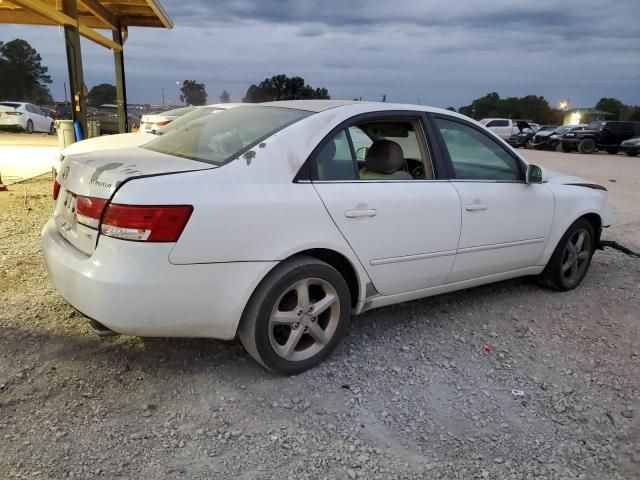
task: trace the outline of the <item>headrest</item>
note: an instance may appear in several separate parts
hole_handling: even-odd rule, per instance
[[[330,162],[335,158],[336,148],[335,141],[332,139],[320,150],[316,158],[317,163],[322,164]]]
[[[365,160],[365,166],[368,170],[379,173],[390,174],[403,169],[404,165],[404,157],[402,149],[398,143],[388,140],[375,140],[367,152]]]

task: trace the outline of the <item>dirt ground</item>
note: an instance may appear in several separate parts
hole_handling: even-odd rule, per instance
[[[237,343],[195,339],[98,338],[49,283],[40,253],[38,234],[51,210],[50,178],[39,178],[0,195],[0,478],[314,479],[639,479],[640,463],[640,260],[610,250],[596,253],[591,269],[581,287],[566,293],[548,292],[525,278],[375,310],[354,319],[347,338],[326,363],[297,377],[281,378],[263,371]],[[607,186],[620,223],[604,235],[627,245],[640,246],[640,161],[617,155],[584,156],[526,151],[529,160],[549,168],[585,176]]]

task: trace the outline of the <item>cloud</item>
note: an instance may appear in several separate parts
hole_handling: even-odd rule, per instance
[[[177,26],[172,30],[131,28],[125,54],[129,98],[134,101],[160,101],[162,88],[170,101],[177,97],[176,81],[188,78],[205,82],[211,102],[226,88],[235,100],[241,100],[248,86],[276,73],[303,76],[311,85],[327,87],[334,98],[361,97],[378,101],[384,93],[390,101],[430,103],[437,106],[462,105],[492,90],[504,96],[533,94],[544,95],[551,103],[569,97],[573,105],[592,106],[601,96],[615,96],[627,103],[640,104],[640,56],[637,52],[640,36],[636,23],[640,8],[636,0],[618,0],[614,8],[602,0],[514,2],[503,0],[484,2],[465,0],[453,2],[402,0],[387,1],[235,0],[163,0],[164,5]],[[30,42],[42,55],[54,78],[54,95],[60,99],[66,75],[64,45],[56,28],[28,27],[3,27],[0,40],[9,40],[18,36]],[[83,49],[86,83],[90,85],[113,80],[113,57],[107,50],[83,41]]]

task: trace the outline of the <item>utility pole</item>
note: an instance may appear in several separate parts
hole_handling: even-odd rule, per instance
[[[164,88],[161,88],[162,94],[162,106],[164,109],[165,105],[165,97]]]

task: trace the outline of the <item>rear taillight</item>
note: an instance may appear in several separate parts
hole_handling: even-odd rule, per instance
[[[107,200],[98,198],[81,196],[77,196],[76,203],[76,218],[79,223],[97,229],[99,225],[101,215]]]
[[[54,180],[52,195],[54,201],[57,200],[61,186],[57,180]]]
[[[110,204],[105,211],[101,226],[101,233],[107,236],[128,240],[154,242],[176,242],[184,229],[194,208],[188,205],[168,206],[141,206]]]
[[[159,126],[159,127],[167,125],[172,122],[170,121],[172,120],[167,120],[165,121],[155,122],[155,125]]]
[[[10,111],[9,112],[5,112],[6,115],[17,116],[23,115],[22,114],[22,112]]]

